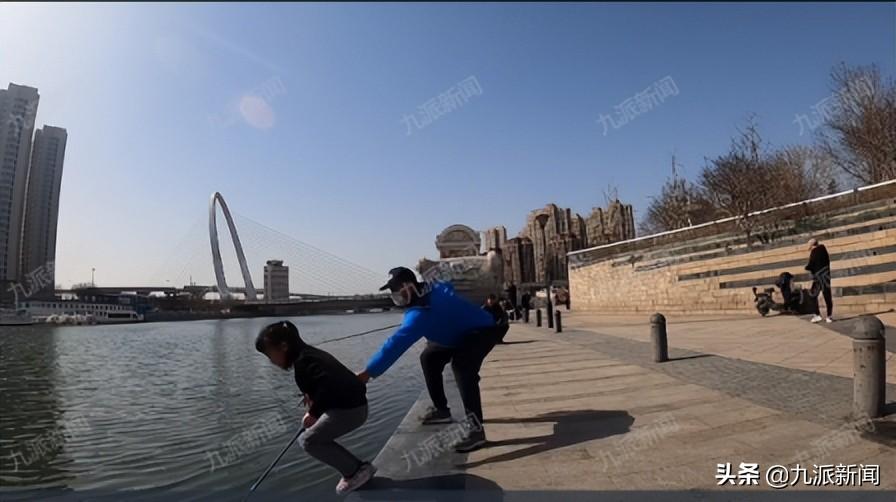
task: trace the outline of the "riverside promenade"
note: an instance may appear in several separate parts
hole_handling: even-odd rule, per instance
[[[670,362],[653,363],[648,316],[605,316],[563,311],[563,334],[529,324],[514,323],[503,345],[497,346],[483,365],[481,385],[489,446],[469,454],[456,454],[441,440],[452,425],[420,426],[416,419],[428,401],[425,391],[375,461],[379,474],[368,487],[352,495],[351,500],[541,500],[561,498],[576,500],[620,500],[632,497],[622,491],[639,491],[646,500],[739,500],[800,497],[835,499],[891,500],[896,486],[896,414],[875,420],[852,416],[852,348],[847,319],[831,325],[814,325],[796,317],[718,316],[667,318]],[[896,398],[896,372],[892,343],[888,351],[887,400],[891,412]],[[462,420],[462,408],[456,394],[450,397],[455,418]],[[891,326],[896,317],[887,313],[879,317]],[[768,483],[771,466],[779,474]],[[781,470],[786,471],[788,480],[781,482]]]

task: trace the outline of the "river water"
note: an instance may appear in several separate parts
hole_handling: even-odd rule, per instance
[[[92,497],[96,495],[130,499],[241,500],[255,480],[296,433],[302,413],[292,372],[273,367],[253,346],[258,329],[278,319],[242,319],[123,325],[55,327],[51,326],[0,327],[0,500]],[[411,349],[389,372],[367,385],[371,416],[362,428],[343,438],[342,443],[361,458],[371,460],[387,441],[423,387],[418,361],[419,345]],[[315,462],[295,444],[257,491],[259,498],[335,500],[334,488],[339,476],[328,467]],[[400,313],[292,317],[305,340],[311,344],[400,322]],[[353,370],[359,370],[393,329],[321,346]]]

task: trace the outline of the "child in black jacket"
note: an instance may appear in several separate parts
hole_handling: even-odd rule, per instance
[[[256,349],[267,356],[273,364],[285,370],[294,368],[296,382],[305,399],[308,410],[301,423],[306,430],[300,437],[300,444],[313,457],[339,471],[343,476],[336,488],[338,494],[347,493],[361,486],[371,479],[376,469],[369,462],[362,462],[334,440],[360,427],[367,420],[368,410],[365,386],[356,375],[328,353],[303,342],[295,325],[287,320],[269,325],[261,330],[256,340]]]

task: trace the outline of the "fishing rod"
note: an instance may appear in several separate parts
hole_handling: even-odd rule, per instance
[[[294,436],[291,440],[270,465],[251,487],[249,493],[244,497],[243,502],[247,501],[251,495],[272,470],[279,461],[293,444],[305,430],[303,426]]]
[[[272,470],[289,449],[306,429],[303,426],[294,436],[286,446],[279,454],[265,471],[251,487],[249,492],[243,500],[243,502],[247,501],[251,495]],[[402,324],[395,324],[388,326],[375,329],[355,334],[323,341],[318,344],[319,345],[348,339],[368,334],[393,328],[400,326]]]

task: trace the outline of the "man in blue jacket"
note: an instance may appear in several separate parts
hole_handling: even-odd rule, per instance
[[[467,452],[480,448],[486,443],[479,385],[479,373],[482,363],[497,341],[495,322],[490,314],[457,295],[449,282],[437,282],[431,285],[418,282],[415,273],[404,266],[390,270],[391,279],[380,290],[390,289],[393,301],[397,306],[406,308],[405,315],[401,326],[369,361],[365,370],[358,374],[363,383],[382,374],[409,348],[420,338],[427,338],[427,345],[420,357],[426,384],[433,406],[422,418],[424,424],[449,423],[451,418],[442,377],[443,369],[450,361],[466,413],[475,416],[480,430],[472,430],[466,438],[454,447],[457,452]]]

